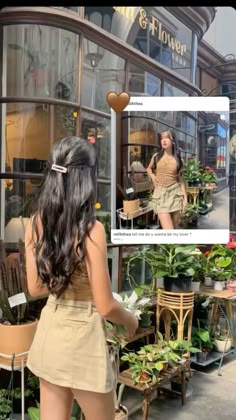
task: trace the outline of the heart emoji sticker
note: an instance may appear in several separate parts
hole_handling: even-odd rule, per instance
[[[120,113],[125,109],[128,104],[130,100],[130,96],[128,93],[124,92],[118,94],[115,92],[109,92],[106,97],[107,101],[109,105],[116,113]]]

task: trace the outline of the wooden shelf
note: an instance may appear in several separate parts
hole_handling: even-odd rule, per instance
[[[172,368],[168,368],[167,372],[163,373],[161,373],[157,379],[157,381],[155,384],[151,384],[150,386],[146,384],[134,384],[133,380],[132,379],[130,370],[125,370],[119,374],[118,378],[118,382],[136,390],[143,392],[148,390],[152,391],[158,388],[163,386],[165,384],[169,383],[171,379],[177,376],[183,371],[187,368],[187,363],[183,363],[176,366]]]
[[[129,339],[124,336],[118,336],[118,338],[123,339],[129,343],[135,342],[136,341],[142,338],[144,338],[150,336],[151,334],[155,334],[155,327],[153,326],[152,326],[145,328],[139,327],[136,332],[136,333],[133,337],[129,338]]]

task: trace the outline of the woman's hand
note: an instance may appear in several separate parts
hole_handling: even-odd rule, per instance
[[[184,196],[183,199],[183,211],[182,209],[183,213],[186,209],[188,205],[188,201],[187,196]]]
[[[155,175],[153,174],[152,173],[151,178],[153,183],[156,189],[156,186],[157,188],[159,184],[157,179]]]
[[[128,313],[127,320],[126,318],[125,328],[127,332],[127,337],[133,337],[139,325],[138,319],[131,313]]]

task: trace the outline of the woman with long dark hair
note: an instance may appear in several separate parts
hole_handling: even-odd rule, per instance
[[[174,229],[178,224],[181,212],[184,211],[187,204],[187,195],[184,181],[182,175],[183,163],[179,152],[176,146],[174,133],[170,130],[165,130],[160,133],[161,151],[155,154],[154,154],[148,166],[147,171],[153,182],[155,188],[154,193],[152,198],[153,208],[154,211],[158,216],[162,229]]]
[[[115,416],[114,395],[116,380],[112,367],[106,342],[105,319],[117,324],[123,324],[129,335],[133,335],[138,326],[138,321],[131,313],[127,311],[113,298],[108,268],[105,230],[102,224],[95,219],[96,154],[93,146],[85,140],[74,137],[67,137],[55,144],[47,164],[46,173],[35,205],[36,211],[28,224],[25,238],[27,278],[29,293],[37,298],[49,294],[48,301],[41,314],[37,330],[29,354],[27,366],[40,380],[40,420],[69,420],[74,397],[77,400],[87,420],[113,420]]]

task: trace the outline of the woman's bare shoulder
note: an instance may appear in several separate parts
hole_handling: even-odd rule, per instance
[[[106,242],[106,237],[105,230],[104,226],[100,221],[96,220],[91,229],[89,232],[89,234],[86,239],[87,243],[87,246],[91,241],[94,243],[104,243],[105,240]]]

